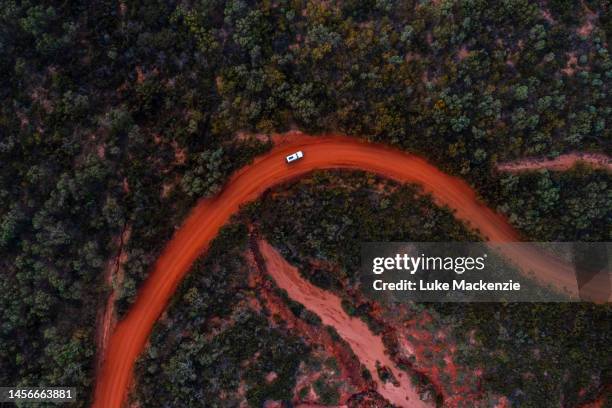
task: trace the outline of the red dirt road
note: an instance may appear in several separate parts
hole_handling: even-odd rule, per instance
[[[539,158],[531,158],[497,164],[497,170],[507,172],[520,172],[544,169],[555,171],[563,171],[568,170],[579,163],[583,163],[597,169],[604,169],[612,172],[612,159],[604,154],[592,153],[585,153],[575,152],[561,155],[553,159]]]
[[[504,218],[481,203],[472,189],[461,179],[447,175],[421,158],[378,145],[370,144],[346,137],[332,135],[315,137],[291,134],[291,138],[233,175],[223,190],[215,197],[201,201],[195,208],[165,248],[139,293],[136,301],[123,321],[118,324],[109,344],[101,374],[98,379],[93,407],[102,408],[120,407],[125,400],[130,384],[135,360],[144,348],[154,324],[163,311],[178,285],[199,255],[205,251],[220,229],[239,209],[241,205],[254,200],[267,189],[273,186],[307,174],[318,169],[355,169],[373,172],[403,182],[419,183],[441,205],[446,205],[456,210],[456,217],[464,221],[490,240],[498,242],[519,241],[519,235]],[[546,262],[532,262],[544,268],[535,272],[538,278],[558,285],[570,287],[575,284],[574,276],[563,271],[548,267]],[[304,151],[304,158],[290,165],[285,164],[285,156],[298,150]],[[514,259],[525,259],[524,253],[513,254]],[[538,252],[534,251],[528,258],[538,257]]]

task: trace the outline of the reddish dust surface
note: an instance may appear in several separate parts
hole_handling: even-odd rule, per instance
[[[105,306],[98,311],[97,323],[96,346],[97,353],[96,358],[96,372],[100,371],[103,362],[105,358],[105,354],[109,341],[111,333],[116,323],[116,316],[114,307],[117,296],[116,290],[113,286],[113,280],[117,279],[120,285],[123,279],[123,266],[127,260],[127,253],[125,250],[125,245],[129,238],[131,233],[131,228],[126,225],[123,229],[123,231],[118,240],[118,254],[110,260],[106,269],[104,279],[105,283],[111,290]]]
[[[612,171],[612,159],[603,154],[589,153],[581,153],[576,152],[562,155],[552,159],[525,159],[512,162],[502,163],[497,165],[497,170],[508,172],[518,172],[545,169],[557,171],[564,171],[569,169],[581,162],[585,163],[595,168],[606,169]]]
[[[372,386],[361,376],[361,366],[354,354],[344,343],[336,341],[327,330],[323,330],[295,316],[286,303],[276,292],[272,283],[263,277],[269,275],[267,271],[268,268],[259,248],[258,239],[252,235],[250,242],[251,250],[245,254],[246,260],[254,265],[249,275],[249,287],[257,290],[259,298],[262,302],[259,308],[254,308],[261,311],[261,306],[265,306],[269,313],[265,313],[268,317],[270,324],[275,327],[279,324],[277,318],[283,321],[282,326],[292,332],[296,332],[307,344],[314,345],[327,356],[332,356],[338,364],[338,377],[345,381],[346,385],[338,388],[340,403],[346,402],[354,395],[360,391],[369,390]],[[312,384],[319,378],[323,371],[313,371],[304,376],[299,376],[294,389],[296,396],[304,386]],[[300,403],[313,402],[306,399],[300,398]],[[312,389],[308,396],[317,396]]]
[[[481,203],[473,189],[461,179],[447,175],[421,158],[380,145],[371,144],[346,137],[334,135],[310,137],[299,134],[293,134],[273,140],[283,140],[272,150],[235,173],[221,192],[215,197],[201,201],[195,208],[165,248],[139,293],[135,303],[123,321],[118,324],[111,338],[96,389],[94,406],[102,408],[120,407],[126,398],[135,361],[145,346],[148,337],[157,319],[163,311],[176,288],[195,260],[205,251],[220,229],[242,205],[254,200],[267,189],[273,186],[305,175],[317,169],[349,169],[370,171],[399,181],[418,183],[441,205],[446,205],[455,210],[455,215],[489,239],[496,242],[519,241],[519,235],[504,218]],[[538,278],[568,285],[575,285],[575,278],[566,271],[548,267],[546,261],[541,261],[544,268],[535,271]],[[284,157],[298,150],[304,151],[304,158],[288,166]],[[524,253],[516,253],[512,257],[519,260],[526,258]],[[537,250],[528,256],[539,256]]]
[[[313,285],[301,278],[296,268],[286,262],[282,256],[265,241],[259,241],[259,249],[265,261],[267,270],[279,287],[287,291],[288,296],[319,316],[324,324],[334,327],[338,333],[349,345],[361,363],[369,369],[378,386],[377,391],[384,397],[396,406],[416,408],[429,406],[420,400],[418,392],[411,383],[407,373],[400,371],[385,352],[385,347],[380,336],[372,334],[367,326],[362,320],[348,316],[342,308],[340,298]],[[378,378],[376,366],[376,362],[388,368],[399,382],[399,387],[389,382],[384,383]]]
[[[608,407],[612,406],[612,385],[605,386],[600,395],[596,400],[585,404],[580,407],[582,408],[601,408]]]

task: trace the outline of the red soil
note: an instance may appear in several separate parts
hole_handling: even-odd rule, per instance
[[[96,341],[96,371],[99,372],[105,359],[105,355],[109,340],[116,323],[115,303],[117,296],[117,292],[113,285],[113,280],[117,279],[119,286],[122,282],[123,278],[123,266],[127,260],[127,253],[125,250],[125,246],[131,234],[131,227],[125,226],[121,234],[117,240],[118,251],[117,255],[110,260],[106,269],[104,279],[106,286],[111,289],[105,307],[98,311]]]
[[[276,294],[271,283],[263,278],[269,268],[261,254],[257,241],[253,238],[251,249],[246,255],[246,259],[256,266],[252,270],[256,270],[258,274],[250,273],[249,278],[249,287],[256,289],[262,302],[270,313],[269,320],[271,325],[276,326],[279,318],[285,328],[296,333],[309,344],[321,346],[326,354],[334,357],[339,366],[339,378],[345,380],[349,386],[339,389],[339,402],[346,402],[357,390],[368,390],[372,387],[362,378],[360,362],[356,360],[352,351],[342,343],[335,341],[327,330],[322,330],[295,316],[281,297]],[[302,384],[299,379],[296,388],[296,394],[303,386],[312,382],[307,378],[302,378]],[[307,402],[300,399],[293,402]]]
[[[595,168],[606,169],[612,171],[612,159],[603,154],[591,153],[581,153],[576,152],[562,155],[554,159],[533,158],[498,164],[497,169],[501,171],[510,172],[518,172],[545,169],[557,171],[563,171],[568,170],[580,162],[585,163]]]
[[[479,373],[459,366],[455,362],[455,353],[457,349],[453,339],[449,338],[444,329],[431,330],[424,327],[434,319],[429,313],[423,311],[416,314],[402,305],[397,305],[391,310],[382,308],[378,305],[371,303],[373,307],[369,315],[386,327],[385,336],[385,344],[394,362],[406,362],[412,371],[427,379],[439,395],[443,397],[445,407],[458,407],[477,406],[481,405],[482,393],[479,386]],[[441,358],[445,361],[444,367],[439,366],[435,361]],[[457,379],[460,372],[464,379]]]
[[[612,385],[606,385],[599,396],[596,400],[585,404],[580,407],[582,408],[601,408],[608,407],[612,406]]]
[[[286,290],[290,298],[304,305],[310,310],[319,316],[324,324],[335,328],[341,338],[347,342],[362,364],[367,367],[378,386],[377,391],[384,397],[395,405],[401,407],[412,407],[416,408],[429,406],[420,400],[418,392],[412,384],[406,373],[400,371],[387,354],[381,336],[372,334],[367,326],[362,320],[348,316],[342,308],[340,298],[333,294],[317,287],[302,279],[295,267],[287,263],[279,253],[265,241],[260,241],[259,249],[264,258],[267,270],[280,288]],[[391,371],[399,383],[398,387],[389,382],[384,383],[378,378],[376,366],[377,362]]]
[[[154,324],[165,308],[176,288],[195,260],[205,251],[220,229],[242,205],[254,200],[267,189],[273,186],[307,174],[318,169],[356,169],[370,171],[399,181],[419,183],[441,205],[446,205],[455,210],[456,216],[478,230],[485,237],[496,242],[519,241],[519,235],[501,215],[497,214],[479,201],[474,190],[462,180],[445,174],[421,158],[380,145],[370,144],[351,138],[333,135],[314,137],[292,134],[289,140],[276,146],[272,151],[256,159],[253,164],[246,166],[233,175],[223,190],[215,197],[201,201],[195,208],[165,248],[127,316],[118,325],[110,341],[104,365],[96,387],[94,407],[120,407],[125,400],[131,382],[133,365],[144,347]],[[535,250],[531,253],[516,253],[514,259],[523,260],[529,256],[541,259],[534,264],[545,267],[535,271],[538,278],[568,287],[575,286],[575,276],[551,267]],[[286,164],[284,158],[297,150],[304,151],[304,158],[290,165]]]

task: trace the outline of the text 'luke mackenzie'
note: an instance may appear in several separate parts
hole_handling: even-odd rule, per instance
[[[450,291],[448,290],[459,291],[517,291],[521,289],[520,283],[509,280],[505,282],[486,282],[482,280],[471,282],[464,280],[452,280],[452,287],[450,282],[442,282],[437,280],[431,281],[425,281],[419,278],[418,282],[403,279],[397,282],[385,282],[381,280],[373,280],[373,286],[374,290],[379,291],[389,290],[394,291]]]

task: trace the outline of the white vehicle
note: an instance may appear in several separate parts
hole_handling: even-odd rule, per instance
[[[303,153],[302,151],[298,151],[286,157],[286,162],[289,163],[293,162],[299,159],[303,158]]]

